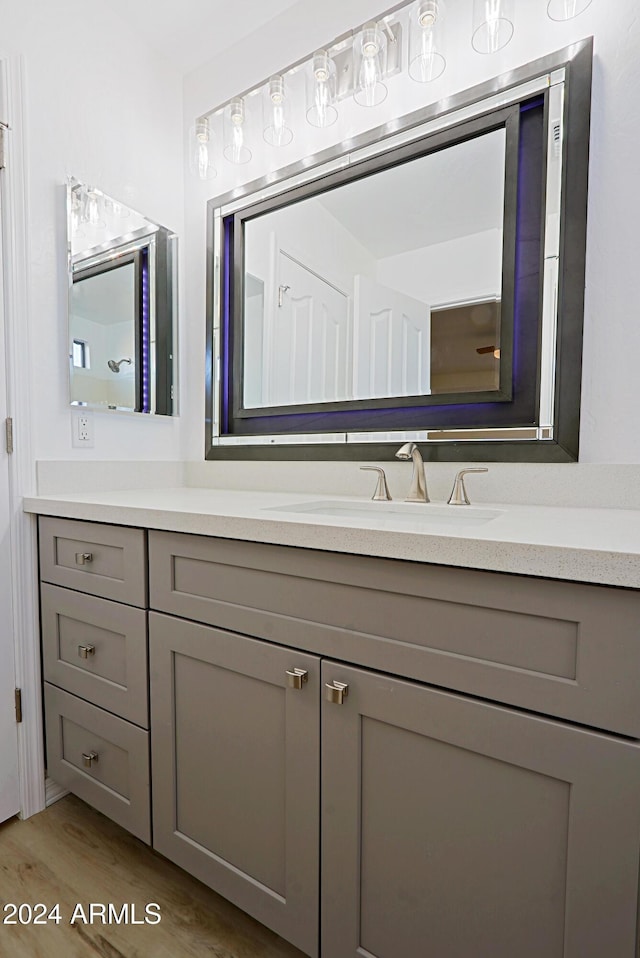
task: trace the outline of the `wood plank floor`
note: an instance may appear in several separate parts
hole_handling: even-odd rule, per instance
[[[40,926],[0,924],[0,958],[202,958],[303,958],[302,953],[258,923],[73,796],[69,796],[27,821],[11,820],[0,827],[0,922],[6,916],[3,910],[6,903],[60,904],[61,923]],[[146,903],[154,902],[160,905],[161,923],[136,925],[68,924],[77,902],[86,908],[90,902],[117,905],[132,903],[136,905],[136,919],[144,918]]]

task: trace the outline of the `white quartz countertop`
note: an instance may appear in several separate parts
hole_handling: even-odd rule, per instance
[[[442,504],[375,503],[365,499],[306,494],[177,487],[124,491],[44,495],[25,498],[22,506],[26,512],[100,522],[349,553],[636,588],[640,588],[640,510],[581,508],[488,504],[454,507]]]

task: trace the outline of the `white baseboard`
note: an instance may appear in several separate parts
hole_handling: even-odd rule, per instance
[[[68,794],[68,790],[61,786],[50,778],[46,778],[45,783],[45,801],[46,807],[49,807],[64,797]]]

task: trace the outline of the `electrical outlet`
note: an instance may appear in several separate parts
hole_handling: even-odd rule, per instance
[[[94,448],[94,433],[93,414],[89,412],[72,413],[72,448]]]

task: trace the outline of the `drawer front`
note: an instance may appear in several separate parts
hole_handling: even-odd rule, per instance
[[[149,533],[151,608],[451,689],[640,738],[640,703],[636,677],[640,670],[640,594],[612,588],[376,558],[154,531]]]
[[[41,578],[47,582],[140,607],[145,607],[147,594],[146,577],[146,548],[145,531],[138,529],[41,516],[39,522]]]
[[[47,745],[47,769],[50,777],[147,843],[151,842],[150,814],[149,733],[45,682],[45,702]]]
[[[147,612],[143,610],[43,583],[41,587],[41,606],[44,676],[46,680],[142,727],[148,728]]]

